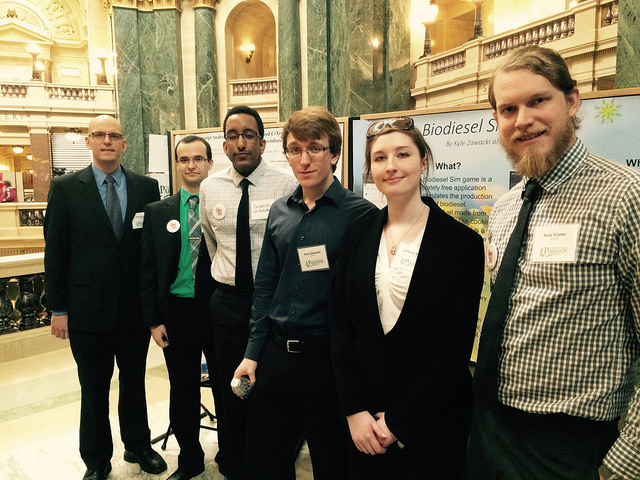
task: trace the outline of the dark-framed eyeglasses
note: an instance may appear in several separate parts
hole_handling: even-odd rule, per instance
[[[330,149],[330,145],[325,147],[318,145],[312,145],[307,148],[303,148],[295,146],[287,149],[286,148],[284,152],[288,159],[297,159],[301,157],[302,153],[306,151],[310,158],[320,158],[324,153],[326,151]]]
[[[233,142],[237,141],[241,135],[245,141],[248,142],[254,141],[261,138],[259,134],[253,130],[247,129],[242,132],[230,131],[226,132],[224,136],[225,140]]]
[[[181,157],[176,160],[178,164],[185,166],[189,164],[192,160],[196,165],[201,165],[209,160],[205,157],[201,156],[197,156],[193,157]]]
[[[373,123],[367,128],[366,138],[370,138],[383,132],[383,131],[394,130],[410,130],[416,127],[412,118],[407,116],[401,116],[403,117],[398,117],[388,120],[380,120]]]
[[[118,133],[109,133],[97,131],[89,134],[90,137],[98,141],[104,141],[107,136],[112,141],[119,141],[123,139],[124,138],[122,134]]]

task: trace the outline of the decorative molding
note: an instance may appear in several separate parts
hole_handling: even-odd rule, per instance
[[[119,7],[132,9],[136,9],[140,11],[148,11],[172,9],[181,10],[181,0],[112,0],[111,2],[113,7]]]

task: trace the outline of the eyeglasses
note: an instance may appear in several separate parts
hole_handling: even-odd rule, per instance
[[[250,142],[260,138],[260,135],[256,132],[252,130],[245,130],[241,133],[235,131],[231,131],[227,132],[224,136],[225,140],[234,142],[238,140],[241,135],[246,142]]]
[[[413,118],[404,116],[402,117],[397,117],[390,120],[380,120],[373,123],[367,128],[366,138],[370,138],[387,130],[410,130],[415,128]]]
[[[317,145],[313,145],[305,149],[298,147],[293,147],[285,150],[285,155],[290,159],[295,159],[300,158],[303,152],[307,152],[310,158],[320,158],[324,153],[326,151],[330,149],[330,146],[324,147]]]
[[[101,132],[97,131],[99,132],[92,132],[89,136],[96,140],[100,141],[104,141],[106,137],[108,137],[113,141],[119,141],[123,139],[123,135],[119,133],[111,133]]]
[[[210,160],[205,157],[200,156],[196,156],[191,158],[189,157],[181,157],[176,160],[178,164],[185,166],[189,164],[192,160],[196,165],[199,165]]]

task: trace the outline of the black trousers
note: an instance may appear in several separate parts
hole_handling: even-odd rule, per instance
[[[115,359],[119,370],[118,380],[119,384],[118,412],[121,437],[126,450],[134,452],[149,448],[150,444],[150,431],[148,425],[145,382],[146,361],[150,339],[149,329],[144,327],[139,319],[129,319],[122,314],[115,328],[105,332],[85,332],[70,330],[69,335],[70,347],[76,362],[81,391],[80,440],[80,454],[88,469],[93,469],[106,465],[111,459],[113,452],[113,445],[109,417],[109,394]]]
[[[288,353],[282,346],[275,344],[272,336],[263,349],[256,374],[256,384],[248,399],[249,407],[247,449],[247,466],[251,480],[295,480],[295,453],[303,435],[307,440],[313,468],[313,479],[318,480],[338,480],[350,478],[349,470],[346,421],[340,417],[337,392],[328,349],[302,353]]]
[[[221,405],[216,408],[218,431],[219,455],[216,459],[221,470],[229,472],[228,476],[233,480],[242,480],[246,478],[245,461],[244,455],[246,440],[247,402],[236,396],[231,389],[230,384],[236,369],[243,359],[249,335],[249,324],[252,299],[251,295],[240,295],[235,293],[235,289],[222,285],[217,287],[210,300],[209,304],[212,323],[216,362],[216,379],[221,391],[220,396]]]
[[[532,414],[498,404],[494,409],[476,416],[473,422],[469,452],[467,458],[467,479],[473,480],[599,480],[598,469],[604,457],[618,436],[617,420],[601,422],[562,414]]]
[[[189,471],[195,471],[204,467],[204,454],[199,441],[201,413],[201,356],[204,351],[210,374],[215,376],[215,363],[211,327],[207,305],[190,298],[171,297],[169,304],[171,323],[166,326],[170,345],[163,350],[170,381],[170,403],[169,416],[172,429],[180,448],[178,465]]]

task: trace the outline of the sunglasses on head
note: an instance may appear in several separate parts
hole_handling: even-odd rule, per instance
[[[398,117],[388,120],[380,120],[373,123],[367,129],[366,137],[370,138],[383,132],[383,131],[394,130],[410,130],[414,128],[414,122],[412,118],[404,116],[402,117]]]

